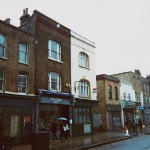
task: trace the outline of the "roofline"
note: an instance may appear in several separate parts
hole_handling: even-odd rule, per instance
[[[117,78],[110,75],[102,74],[100,75],[96,75],[96,79],[97,81],[103,79],[109,80],[112,81],[119,83],[120,83],[120,80]]]
[[[36,36],[32,34],[25,31],[24,31],[18,27],[15,26],[11,24],[4,22],[6,21],[0,20],[0,24],[1,23],[15,29],[15,30],[19,30],[20,31],[33,37],[36,38]]]

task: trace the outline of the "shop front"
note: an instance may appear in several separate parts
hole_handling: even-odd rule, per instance
[[[97,101],[92,100],[80,99],[75,99],[72,109],[72,135],[75,136],[83,135],[87,134],[91,134],[93,131],[93,124],[92,111],[92,107],[93,107],[97,105]]]
[[[2,130],[1,136],[10,136],[16,138],[14,139],[23,140],[28,140],[28,142],[31,138],[31,134],[33,129],[34,123],[33,115],[34,110],[33,110],[35,102],[35,97],[33,96],[24,96],[9,94],[1,94],[0,101],[0,126]]]
[[[73,96],[71,94],[65,93],[56,92],[48,91],[42,91],[41,93],[39,109],[39,130],[48,130],[50,127],[51,122],[53,119],[57,122],[59,123],[58,120],[58,118],[63,117],[67,119],[67,123],[69,124],[70,123],[71,113],[71,108],[72,100]]]
[[[107,104],[108,118],[108,130],[112,131],[115,130],[120,130],[121,128],[121,105],[117,105]]]

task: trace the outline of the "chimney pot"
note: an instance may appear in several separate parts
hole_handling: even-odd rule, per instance
[[[4,21],[9,24],[10,24],[10,18],[6,18]]]
[[[28,8],[26,8],[26,14],[28,14]]]
[[[23,15],[25,15],[25,11],[27,10],[23,9]]]

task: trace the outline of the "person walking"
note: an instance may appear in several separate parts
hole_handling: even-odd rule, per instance
[[[68,142],[67,139],[67,138],[69,135],[69,127],[67,123],[65,122],[64,121],[63,127],[65,140],[66,144]]]
[[[139,129],[140,127],[140,132],[142,132],[142,127],[143,123],[141,119],[142,118],[139,118],[138,123]]]
[[[59,130],[60,128],[60,141],[58,142],[62,142],[62,141],[63,136],[65,139],[66,144],[67,143],[67,139],[69,132],[69,128],[68,124],[64,121],[60,121]]]
[[[52,133],[52,139],[49,141],[57,141],[58,139],[56,134],[57,132],[57,124],[54,119],[53,121],[52,119],[51,128],[50,129]]]

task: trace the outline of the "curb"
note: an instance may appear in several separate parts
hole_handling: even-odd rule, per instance
[[[126,140],[131,138],[133,137],[128,137],[124,138],[120,138],[122,139],[108,141],[101,143],[94,144],[87,146],[80,147],[76,148],[73,149],[75,150],[86,150],[90,148],[93,148],[98,147],[112,143],[121,141]]]

